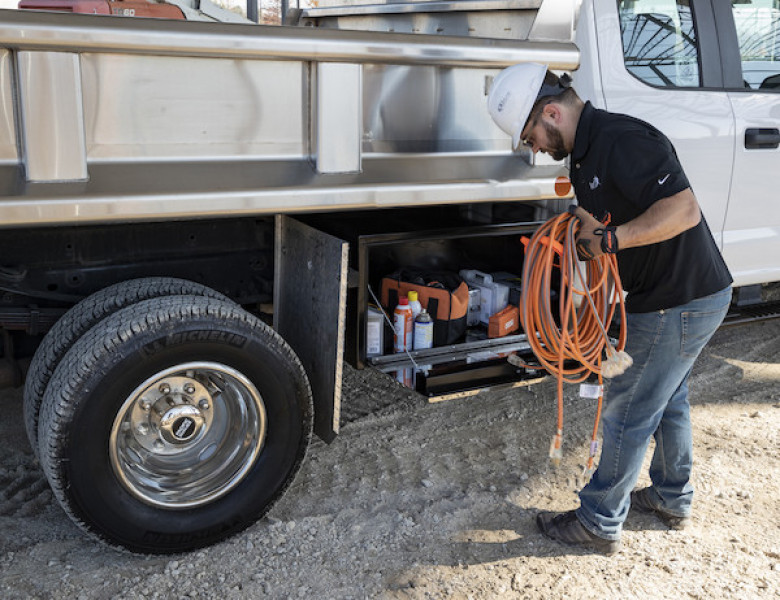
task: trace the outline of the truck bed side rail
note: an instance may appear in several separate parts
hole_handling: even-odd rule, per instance
[[[534,167],[509,155],[509,139],[493,125],[484,107],[491,78],[504,66],[525,61],[544,61],[555,69],[572,70],[578,66],[579,53],[571,42],[536,42],[284,27],[215,24],[24,12],[0,11],[0,222],[3,226],[271,214],[373,207],[555,198],[554,181],[561,172],[560,166]]]
[[[547,63],[551,69],[571,70],[578,66],[579,52],[572,42],[532,41],[519,41],[358,31],[329,30],[316,28],[186,22],[180,23],[161,20],[131,19],[18,11],[0,11],[0,46],[20,50],[39,50],[73,52],[111,52],[177,56],[391,64],[448,67],[503,68],[519,62],[537,61]]]

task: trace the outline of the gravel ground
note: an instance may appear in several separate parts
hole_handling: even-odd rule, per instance
[[[340,437],[330,445],[315,441],[296,483],[266,518],[235,537],[202,551],[176,556],[140,556],[116,551],[90,539],[71,523],[54,500],[26,439],[22,421],[21,390],[4,391],[0,396],[0,593],[2,598],[409,598],[643,598],[780,598],[780,319],[720,330],[702,355],[691,382],[696,460],[694,479],[697,495],[692,526],[684,531],[669,531],[651,515],[631,515],[624,529],[622,550],[612,558],[562,546],[543,538],[534,527],[534,515],[541,509],[562,510],[575,507],[594,413],[593,401],[579,399],[574,388],[567,389],[565,455],[560,468],[552,469],[546,455],[555,420],[555,388],[551,379],[527,388],[486,392],[473,397],[432,404],[375,372],[347,370],[345,378],[345,423]]]

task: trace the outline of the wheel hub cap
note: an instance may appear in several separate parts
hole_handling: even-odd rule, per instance
[[[183,405],[172,408],[160,419],[160,429],[161,437],[170,444],[178,444],[185,443],[195,438],[202,429],[204,422],[203,416],[199,410],[192,406]]]
[[[134,496],[149,504],[175,509],[202,505],[226,494],[242,481],[262,450],[266,435],[266,415],[263,400],[254,384],[238,371],[220,363],[200,362],[180,365],[155,374],[140,385],[129,396],[118,413],[112,428],[109,448],[112,466],[122,485]]]

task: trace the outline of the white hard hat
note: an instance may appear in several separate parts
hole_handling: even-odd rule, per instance
[[[504,69],[494,78],[488,97],[488,110],[493,120],[501,129],[512,137],[512,147],[516,148],[519,144],[522,131],[533,107],[539,95],[547,70],[546,65],[535,63],[522,63]]]

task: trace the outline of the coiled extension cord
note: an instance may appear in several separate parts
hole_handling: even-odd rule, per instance
[[[558,401],[557,430],[551,442],[550,455],[554,465],[558,465],[562,457],[563,427],[563,383],[583,383],[592,373],[598,376],[599,387],[597,410],[585,474],[591,474],[597,449],[597,435],[603,400],[603,379],[619,375],[632,365],[632,358],[624,351],[626,339],[626,318],[622,287],[614,254],[605,254],[582,264],[577,257],[576,240],[581,224],[577,217],[568,212],[554,217],[541,226],[527,242],[523,268],[520,319],[530,345],[541,366],[527,365],[514,354],[509,357],[510,363],[528,368],[543,368],[558,379]],[[617,344],[613,346],[607,331],[617,310],[620,315],[620,331]],[[552,295],[557,285],[559,291],[557,312],[553,308]]]

